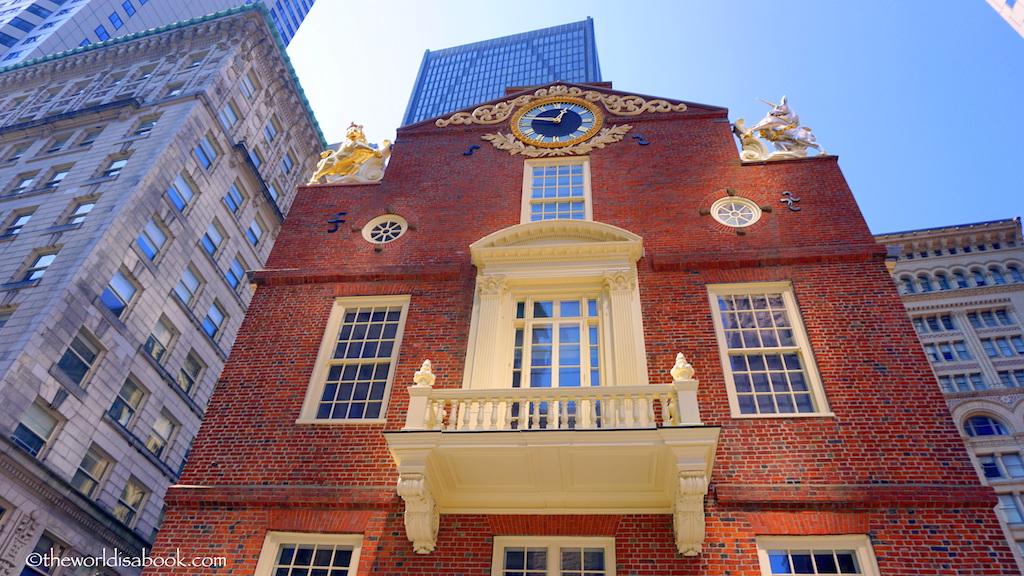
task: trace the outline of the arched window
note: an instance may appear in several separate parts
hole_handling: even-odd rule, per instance
[[[1006,282],[1005,278],[1002,272],[996,267],[991,267],[989,270],[995,284],[1005,284]]]
[[[1021,271],[1020,268],[1015,265],[1009,265],[1007,269],[1011,277],[1013,282],[1024,282],[1024,275]]]
[[[965,288],[969,287],[968,281],[964,273],[960,272],[954,272],[954,278],[956,282],[958,288]]]
[[[980,270],[974,270],[970,272],[972,276],[977,287],[978,286],[986,286],[987,282],[984,273]]]
[[[901,279],[901,280],[905,294],[912,294],[917,292],[917,290],[912,277],[905,277]]]
[[[933,286],[928,276],[924,274],[920,274],[918,278],[922,291],[923,292],[930,292],[934,290]]]
[[[948,278],[945,274],[936,274],[935,278],[937,282],[939,290],[947,290],[952,288],[949,282]]]
[[[996,436],[1009,435],[1006,426],[1001,422],[993,418],[986,416],[975,416],[966,420],[964,424],[964,428],[967,434],[972,437]]]

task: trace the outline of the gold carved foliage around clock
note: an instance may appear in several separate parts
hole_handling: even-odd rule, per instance
[[[482,139],[491,143],[495,148],[528,157],[562,156],[586,154],[621,140],[633,127],[628,124],[605,124],[609,116],[630,117],[645,113],[681,112],[687,109],[684,103],[673,104],[661,99],[649,100],[639,96],[611,94],[573,86],[553,85],[505,101],[479,106],[471,112],[459,112],[435,122],[438,127],[474,124],[493,125],[509,121],[510,134],[498,132],[482,135]]]

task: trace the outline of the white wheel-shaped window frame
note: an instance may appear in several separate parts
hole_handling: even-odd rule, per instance
[[[742,197],[725,197],[715,202],[711,207],[711,214],[715,220],[727,226],[738,228],[747,227],[757,222],[762,215],[762,211],[758,205],[752,201]]]
[[[408,222],[400,216],[387,214],[375,218],[369,221],[362,229],[362,235],[366,241],[376,244],[381,244],[390,242],[402,236],[408,229]]]

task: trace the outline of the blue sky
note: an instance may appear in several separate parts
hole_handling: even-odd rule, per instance
[[[731,120],[757,121],[768,109],[758,98],[776,102],[784,93],[795,111],[839,163],[874,234],[1024,216],[1024,40],[983,0],[932,3],[861,0],[857,2],[649,0],[630,4],[620,1],[563,2],[520,0],[516,2],[437,0],[396,0],[361,2],[319,0],[289,47],[289,53],[328,142],[341,141],[350,122],[362,123],[371,142],[394,138],[425,49],[434,50],[594,17],[602,75],[619,90],[726,107]]]

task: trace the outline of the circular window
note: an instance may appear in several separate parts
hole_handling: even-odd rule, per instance
[[[375,218],[370,221],[363,227],[362,232],[364,239],[372,243],[380,244],[390,242],[402,236],[408,229],[408,222],[402,217],[395,215],[384,215]]]
[[[731,227],[746,227],[751,225],[758,221],[761,216],[762,212],[759,206],[753,202],[747,199],[738,197],[727,197],[719,200],[714,203],[711,208],[711,213],[716,220],[721,223]]]

